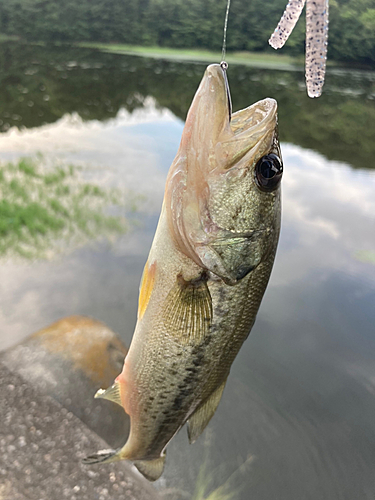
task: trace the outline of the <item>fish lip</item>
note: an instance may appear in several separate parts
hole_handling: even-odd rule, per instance
[[[272,128],[277,128],[277,101],[272,98],[265,98],[233,114],[230,126],[235,136],[248,133],[250,134],[259,133],[263,130],[265,133]]]
[[[210,64],[206,69],[200,86],[206,95],[210,94],[212,96],[216,95],[216,99],[212,101],[215,107],[220,106],[222,103],[226,109],[226,117],[230,122],[232,111],[232,106],[231,97],[225,62],[220,64]],[[225,103],[221,101],[224,97]]]
[[[235,166],[241,168],[252,163],[251,158],[257,156],[259,151],[264,150],[270,150],[275,147],[278,135],[277,132],[277,102],[271,98],[266,98],[234,113],[231,120],[228,125],[230,129],[230,135],[217,143],[216,148],[215,157],[219,169],[228,170]]]
[[[277,120],[277,103],[275,99],[271,98],[265,98],[243,109],[233,113],[231,96],[227,72],[227,65],[224,61],[219,64],[212,64],[207,67],[201,85],[206,93],[208,84],[209,91],[219,93],[224,92],[226,101],[225,106],[227,109],[227,117],[231,128],[236,136],[240,131],[251,130],[251,133],[256,132],[263,126],[264,128],[276,126]],[[251,119],[257,115],[258,120]],[[241,126],[236,125],[237,121]],[[259,119],[261,114],[263,118]]]

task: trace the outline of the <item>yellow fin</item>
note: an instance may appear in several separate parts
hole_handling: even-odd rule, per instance
[[[203,339],[207,333],[212,323],[212,299],[207,284],[207,276],[203,274],[196,279],[188,281],[184,280],[182,276],[177,276],[177,282],[168,295],[165,304],[166,304],[162,315],[165,327],[185,344],[192,342],[196,343]]]
[[[162,474],[164,469],[166,454],[164,451],[159,458],[152,460],[147,460],[135,461],[134,464],[139,471],[144,477],[150,481],[156,481]]]
[[[119,382],[115,382],[112,386],[105,390],[101,389],[98,390],[95,395],[94,398],[98,398],[105,399],[109,400],[121,406],[122,406],[120,390],[120,386]]]
[[[153,289],[155,281],[156,267],[156,262],[153,262],[150,266],[147,261],[145,265],[141,282],[139,297],[138,306],[138,319],[142,319],[145,312],[150,299],[151,293]]]
[[[211,395],[193,414],[188,421],[188,436],[190,444],[194,443],[204,430],[213,416],[218,406],[222,396],[226,381],[224,381]]]

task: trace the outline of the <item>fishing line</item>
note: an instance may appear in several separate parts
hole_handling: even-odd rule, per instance
[[[224,75],[226,92],[227,94],[228,104],[229,116],[229,120],[231,120],[232,110],[232,105],[231,98],[228,81],[227,76],[227,72],[228,64],[225,60],[226,50],[226,39],[228,19],[231,0],[227,0],[227,4],[225,17],[223,37],[222,56],[220,65],[223,71]]]
[[[225,17],[224,28],[223,37],[223,41],[221,63],[221,64],[228,64],[226,63],[225,63],[226,47],[226,41],[227,27],[228,21],[229,11],[231,0],[227,0],[227,4]]]

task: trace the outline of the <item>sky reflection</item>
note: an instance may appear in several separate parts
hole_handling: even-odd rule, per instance
[[[50,311],[44,323],[63,315],[79,311],[79,295],[74,311],[57,306],[48,290],[53,285],[58,295],[65,287],[60,284],[57,269],[64,269],[61,275],[69,288],[80,274],[80,281],[85,283],[92,274],[98,274],[98,260],[108,262],[131,256],[140,261],[131,287],[125,283],[124,287],[136,297],[137,277],[146,258],[162,200],[166,173],[178,147],[183,123],[167,110],[156,108],[151,98],[147,107],[130,114],[123,109],[116,118],[103,122],[96,121],[82,122],[78,115],[66,115],[58,122],[35,129],[20,131],[13,129],[0,136],[0,159],[6,160],[42,152],[45,158],[59,159],[85,166],[84,175],[99,184],[112,185],[144,195],[145,201],[140,208],[144,218],[141,227],[119,239],[113,248],[84,249],[56,263],[40,262],[32,267],[24,263],[22,271],[16,266],[2,264],[2,288],[8,290],[8,300],[19,312],[15,314],[19,334],[2,340],[8,345],[24,335],[30,333],[30,324],[27,311],[43,325],[43,314],[37,298],[46,294],[43,309]],[[284,162],[282,231],[276,261],[266,298],[280,287],[286,287],[291,291],[328,286],[330,280],[346,277],[359,282],[367,291],[353,290],[353,299],[361,300],[375,289],[375,264],[360,258],[361,252],[375,252],[374,220],[375,216],[375,175],[373,171],[353,169],[348,165],[329,161],[319,154],[290,144],[282,144]],[[282,317],[286,322],[291,311],[285,307],[283,298],[275,297],[273,308],[280,314],[268,313],[266,308],[260,312],[270,321],[279,322]],[[72,262],[85,260],[85,267],[89,266],[90,258],[82,257],[86,252],[92,256],[92,270],[72,273]],[[1,331],[12,331],[13,321],[3,312]],[[24,295],[16,301],[9,291],[14,286],[14,293]],[[48,267],[53,268],[53,273],[43,271]],[[316,308],[310,308],[311,314],[316,315]],[[54,274],[57,281],[52,285]],[[36,266],[40,268],[35,277]],[[30,280],[30,286],[24,286]]]
[[[313,151],[285,143],[281,147],[284,161],[282,230],[274,270],[253,331],[234,364],[222,402],[208,429],[214,434],[208,445],[204,438],[189,448],[184,431],[172,442],[169,452],[173,457],[166,469],[164,481],[186,490],[197,473],[200,459],[209,447],[210,468],[218,467],[217,485],[253,456],[244,478],[245,488],[238,498],[258,500],[371,498],[366,492],[375,490],[373,468],[375,443],[374,404],[375,384],[375,342],[373,323],[373,305],[375,301],[375,266],[370,257],[375,253],[375,172],[353,168],[348,164],[333,162]],[[129,344],[135,323],[138,285],[154,232],[162,200],[166,174],[179,145],[183,123],[168,110],[157,108],[151,99],[146,107],[131,114],[122,109],[115,120],[83,122],[77,115],[66,115],[56,123],[20,132],[14,129],[0,136],[0,161],[41,152],[47,158],[63,160],[85,166],[84,174],[92,181],[133,191],[145,196],[139,225],[111,245],[88,246],[51,261],[38,261],[31,264],[0,261],[0,295],[3,299],[0,314],[0,348],[8,347],[34,331],[64,316],[84,313],[104,322]],[[349,472],[355,469],[357,478],[353,481]]]
[[[21,156],[34,156],[40,152],[51,159],[60,159],[89,167],[86,173],[101,184],[114,186],[145,195],[148,201],[144,209],[150,214],[158,214],[163,194],[166,174],[176,152],[183,127],[183,122],[175,117],[168,109],[156,109],[154,100],[150,98],[144,108],[135,110],[132,114],[122,108],[116,118],[105,121],[83,121],[78,114],[67,114],[57,122],[32,129],[19,130],[13,127],[8,133],[0,134],[0,159],[12,160]]]

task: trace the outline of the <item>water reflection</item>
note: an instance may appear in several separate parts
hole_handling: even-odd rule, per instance
[[[280,129],[285,169],[283,184],[283,226],[274,270],[253,331],[233,366],[222,401],[208,429],[212,437],[208,445],[205,438],[189,447],[184,430],[172,441],[170,453],[175,459],[169,462],[160,484],[173,489],[172,498],[192,498],[199,477],[210,476],[209,486],[201,491],[204,499],[217,490],[252,457],[244,474],[234,477],[242,489],[236,493],[238,499],[372,499],[375,488],[375,368],[374,305],[375,289],[374,172],[367,168],[373,166],[374,81],[371,75],[345,74],[328,75],[325,95],[318,101],[310,101],[298,87],[304,75],[233,67],[230,74],[236,108],[269,94],[277,99],[280,107]],[[0,263],[0,315],[1,347],[5,347],[61,317],[76,314],[90,315],[104,322],[129,344],[135,323],[138,285],[154,232],[162,197],[166,172],[178,146],[184,115],[204,66],[182,64],[83,52],[55,52],[55,64],[50,66],[51,54],[40,51],[34,75],[23,74],[31,66],[11,51],[8,61],[8,88],[16,59],[22,70],[12,81],[31,91],[33,82],[24,78],[37,77],[35,89],[48,91],[49,101],[33,99],[49,123],[42,126],[30,112],[32,128],[25,130],[12,129],[0,136],[0,159],[11,159],[40,149],[48,156],[90,166],[88,179],[106,186],[128,187],[147,196],[145,204],[141,207],[142,225],[115,242],[114,246],[82,247],[58,261],[29,264]],[[1,113],[9,107],[24,120],[19,104],[0,96]],[[20,90],[10,90],[20,97]]]
[[[113,189],[104,189],[97,184],[84,182],[78,169],[72,165],[54,165],[47,167],[43,163],[43,159],[40,155],[37,159],[23,158],[14,163],[10,162],[1,164],[0,179],[1,196],[0,201],[0,257],[18,256],[28,258],[52,257],[56,253],[84,244],[90,239],[107,238],[126,232],[128,224],[124,216],[107,214],[104,209],[126,207],[135,209],[135,198],[129,193],[125,204],[125,195],[121,191]]]
[[[193,94],[201,78],[203,64],[182,63],[102,53],[97,51],[78,49],[26,46],[14,44],[0,44],[0,131],[6,132],[10,127],[29,128],[56,121],[67,113],[78,113],[83,120],[104,120],[116,117],[121,108],[131,112],[146,105],[148,96],[153,96],[158,106],[169,108],[175,116],[184,119]],[[346,161],[359,168],[372,168],[374,153],[372,133],[375,116],[375,73],[354,71],[329,70],[324,94],[319,100],[309,101],[305,94],[303,73],[249,68],[232,65],[229,74],[235,111],[267,96],[277,96],[280,107],[280,126],[281,140],[286,141],[321,152],[330,159]]]
[[[319,155],[291,145],[283,145],[285,176],[283,180],[283,225],[275,267],[254,328],[233,366],[218,414],[209,425],[215,436],[212,470],[217,470],[216,484],[220,485],[223,477],[220,466],[225,457],[228,471],[233,471],[250,454],[254,457],[244,490],[238,497],[244,500],[251,497],[265,499],[316,498],[333,499],[371,498],[375,480],[372,470],[375,457],[375,399],[375,340],[374,336],[375,266],[356,257],[358,248],[375,248],[375,223],[373,199],[375,177],[371,172],[357,171],[345,165],[332,164]],[[198,442],[188,450],[189,466],[198,474],[199,457],[203,454],[204,446]],[[186,444],[186,437],[179,435],[177,443],[171,443],[171,453],[178,453]],[[174,470],[166,471],[171,482],[178,469],[176,464]],[[179,466],[187,460],[186,453]],[[331,182],[325,182],[328,174]]]
[[[120,190],[134,201],[130,194],[143,194],[148,204],[138,203],[138,208],[154,214],[158,214],[163,193],[166,173],[174,157],[183,126],[183,122],[177,119],[167,110],[157,110],[153,99],[148,99],[145,107],[131,114],[125,110],[121,110],[116,118],[104,122],[94,121],[85,122],[76,114],[66,115],[55,123],[21,131],[14,128],[6,134],[0,134],[0,154],[3,159],[15,161],[21,155],[34,156],[40,150],[49,161],[70,163],[81,168],[80,172],[83,176],[85,182],[93,181],[109,190],[114,188]]]

